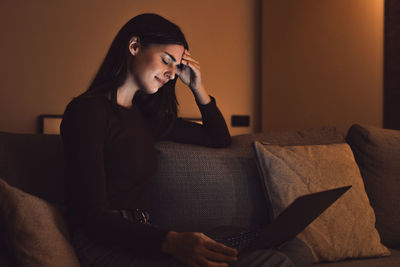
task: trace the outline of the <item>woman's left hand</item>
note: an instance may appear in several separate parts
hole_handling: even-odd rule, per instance
[[[190,87],[191,90],[195,92],[199,90],[202,86],[201,76],[199,62],[192,58],[189,51],[185,49],[182,59],[181,64],[182,64],[181,68],[177,70],[177,75],[179,76],[183,83]]]

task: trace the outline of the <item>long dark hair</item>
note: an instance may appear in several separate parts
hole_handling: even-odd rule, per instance
[[[132,56],[129,51],[128,45],[131,38],[134,36],[138,37],[142,48],[154,44],[178,44],[183,45],[185,49],[189,49],[185,36],[177,25],[156,14],[147,13],[136,16],[127,22],[120,30],[114,39],[103,62],[88,89],[80,96],[89,96],[102,94],[111,96],[111,100],[116,103],[116,91],[126,80],[128,68],[128,58]],[[150,95],[144,94],[139,90],[135,96],[133,102],[141,109],[143,114],[151,120],[152,127],[159,133],[168,128],[177,116],[177,108],[178,104],[175,92],[176,76],[175,79],[169,81],[154,94]]]

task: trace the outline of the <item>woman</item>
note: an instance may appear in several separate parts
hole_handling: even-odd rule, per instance
[[[97,266],[158,266],[179,264],[179,262],[193,266],[227,266],[227,263],[238,261],[237,251],[215,241],[201,233],[179,233],[169,229],[161,229],[149,223],[149,215],[146,211],[149,200],[149,186],[156,167],[156,154],[153,145],[156,140],[170,140],[213,147],[224,147],[230,144],[230,136],[224,120],[213,98],[209,96],[202,82],[199,64],[190,54],[186,40],[178,26],[155,14],[143,14],[133,18],[123,26],[115,38],[96,76],[86,92],[71,101],[65,110],[61,128],[68,173],[69,219],[73,242],[77,253],[84,265]],[[177,118],[177,103],[174,88],[178,77],[191,89],[202,115],[203,125],[185,121]],[[281,261],[289,261],[284,256]]]

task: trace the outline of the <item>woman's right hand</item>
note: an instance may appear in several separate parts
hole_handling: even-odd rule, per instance
[[[234,249],[226,246],[213,240],[202,233],[190,232],[179,233],[173,231],[169,231],[162,245],[162,250],[166,253],[170,254],[183,263],[196,267],[200,266],[221,267],[228,267],[228,262],[236,261],[238,252]]]

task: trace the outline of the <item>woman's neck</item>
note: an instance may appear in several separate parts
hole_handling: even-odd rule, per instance
[[[128,74],[126,79],[124,83],[117,89],[117,104],[126,108],[131,108],[132,106],[132,101],[134,96],[138,90],[138,87],[131,76],[131,75]]]

